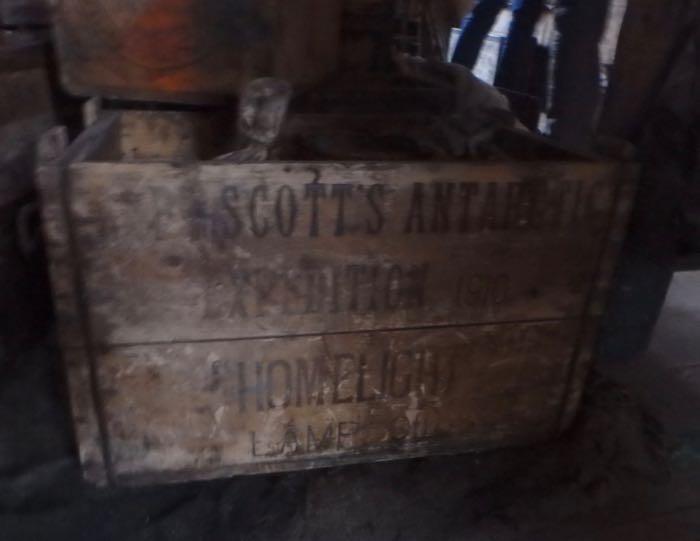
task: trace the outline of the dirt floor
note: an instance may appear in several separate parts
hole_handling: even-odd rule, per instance
[[[663,424],[668,455],[669,481],[655,490],[649,503],[611,534],[626,535],[632,538],[652,541],[661,540],[700,540],[700,272],[677,272],[670,288],[662,315],[659,321],[650,347],[645,356],[634,363],[604,367],[606,376],[625,385],[629,393],[635,396],[647,411]]]
[[[700,541],[700,273],[678,273],[649,353],[635,363],[605,367],[591,382],[583,410],[571,432],[557,442],[526,449],[341,468],[304,473],[256,477],[138,490],[96,490],[81,482],[64,405],[57,351],[49,340],[14,359],[5,359],[0,386],[0,541],[82,540],[119,541],[309,540],[330,541],[470,540],[597,541],[632,539],[643,541]]]

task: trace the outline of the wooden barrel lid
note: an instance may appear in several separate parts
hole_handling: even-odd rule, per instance
[[[313,85],[329,75],[336,67],[340,36],[341,0],[60,0],[56,7],[56,31],[62,79],[67,90],[76,95],[95,95],[128,100],[177,101],[187,103],[209,103],[236,94],[245,83],[259,77],[272,76],[286,79],[296,86]]]

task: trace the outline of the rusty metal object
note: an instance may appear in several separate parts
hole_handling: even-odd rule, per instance
[[[210,0],[60,0],[55,8],[58,52],[64,84],[70,92],[80,95],[97,95],[136,100],[156,100],[194,102],[211,102],[238,93],[244,85],[256,78],[271,76],[288,80],[298,87],[317,83],[335,70],[340,38],[340,0],[239,0],[235,2]]]

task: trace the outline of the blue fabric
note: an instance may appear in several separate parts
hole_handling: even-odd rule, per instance
[[[536,41],[533,36],[534,30],[544,8],[544,0],[513,0],[513,17],[505,50],[497,74],[495,84],[500,87],[520,93],[529,93],[531,72],[533,68],[536,46]]]
[[[463,22],[461,35],[452,58],[452,62],[461,64],[471,69],[475,64],[484,41],[495,22],[501,10],[507,7],[508,0],[481,0]]]
[[[533,37],[534,28],[544,8],[544,0],[512,0],[513,17],[506,46],[496,80],[497,86],[520,92],[527,93],[536,43]],[[499,14],[508,4],[508,0],[481,0],[466,19],[460,39],[456,47],[452,62],[458,63],[470,68],[474,67],[483,43]]]

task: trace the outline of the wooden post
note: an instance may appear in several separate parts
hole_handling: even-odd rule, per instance
[[[697,0],[676,0],[665,2],[654,0],[630,0],[621,32],[616,62],[613,72],[600,127],[600,133],[629,139],[638,132],[655,97],[668,76],[669,69],[693,30],[689,23],[697,15]]]
[[[689,161],[698,102],[697,89],[693,97],[693,79],[697,80],[698,61],[690,56],[692,40],[698,31],[698,0],[678,0],[671,2],[659,2],[655,0],[635,0],[630,3],[622,30],[616,65],[612,77],[611,86],[602,118],[601,133],[632,140],[638,147],[643,170],[628,237],[623,250],[609,307],[604,319],[598,355],[601,361],[632,360],[646,348],[662,306],[675,266],[680,236],[680,231],[677,225],[689,181]]]

